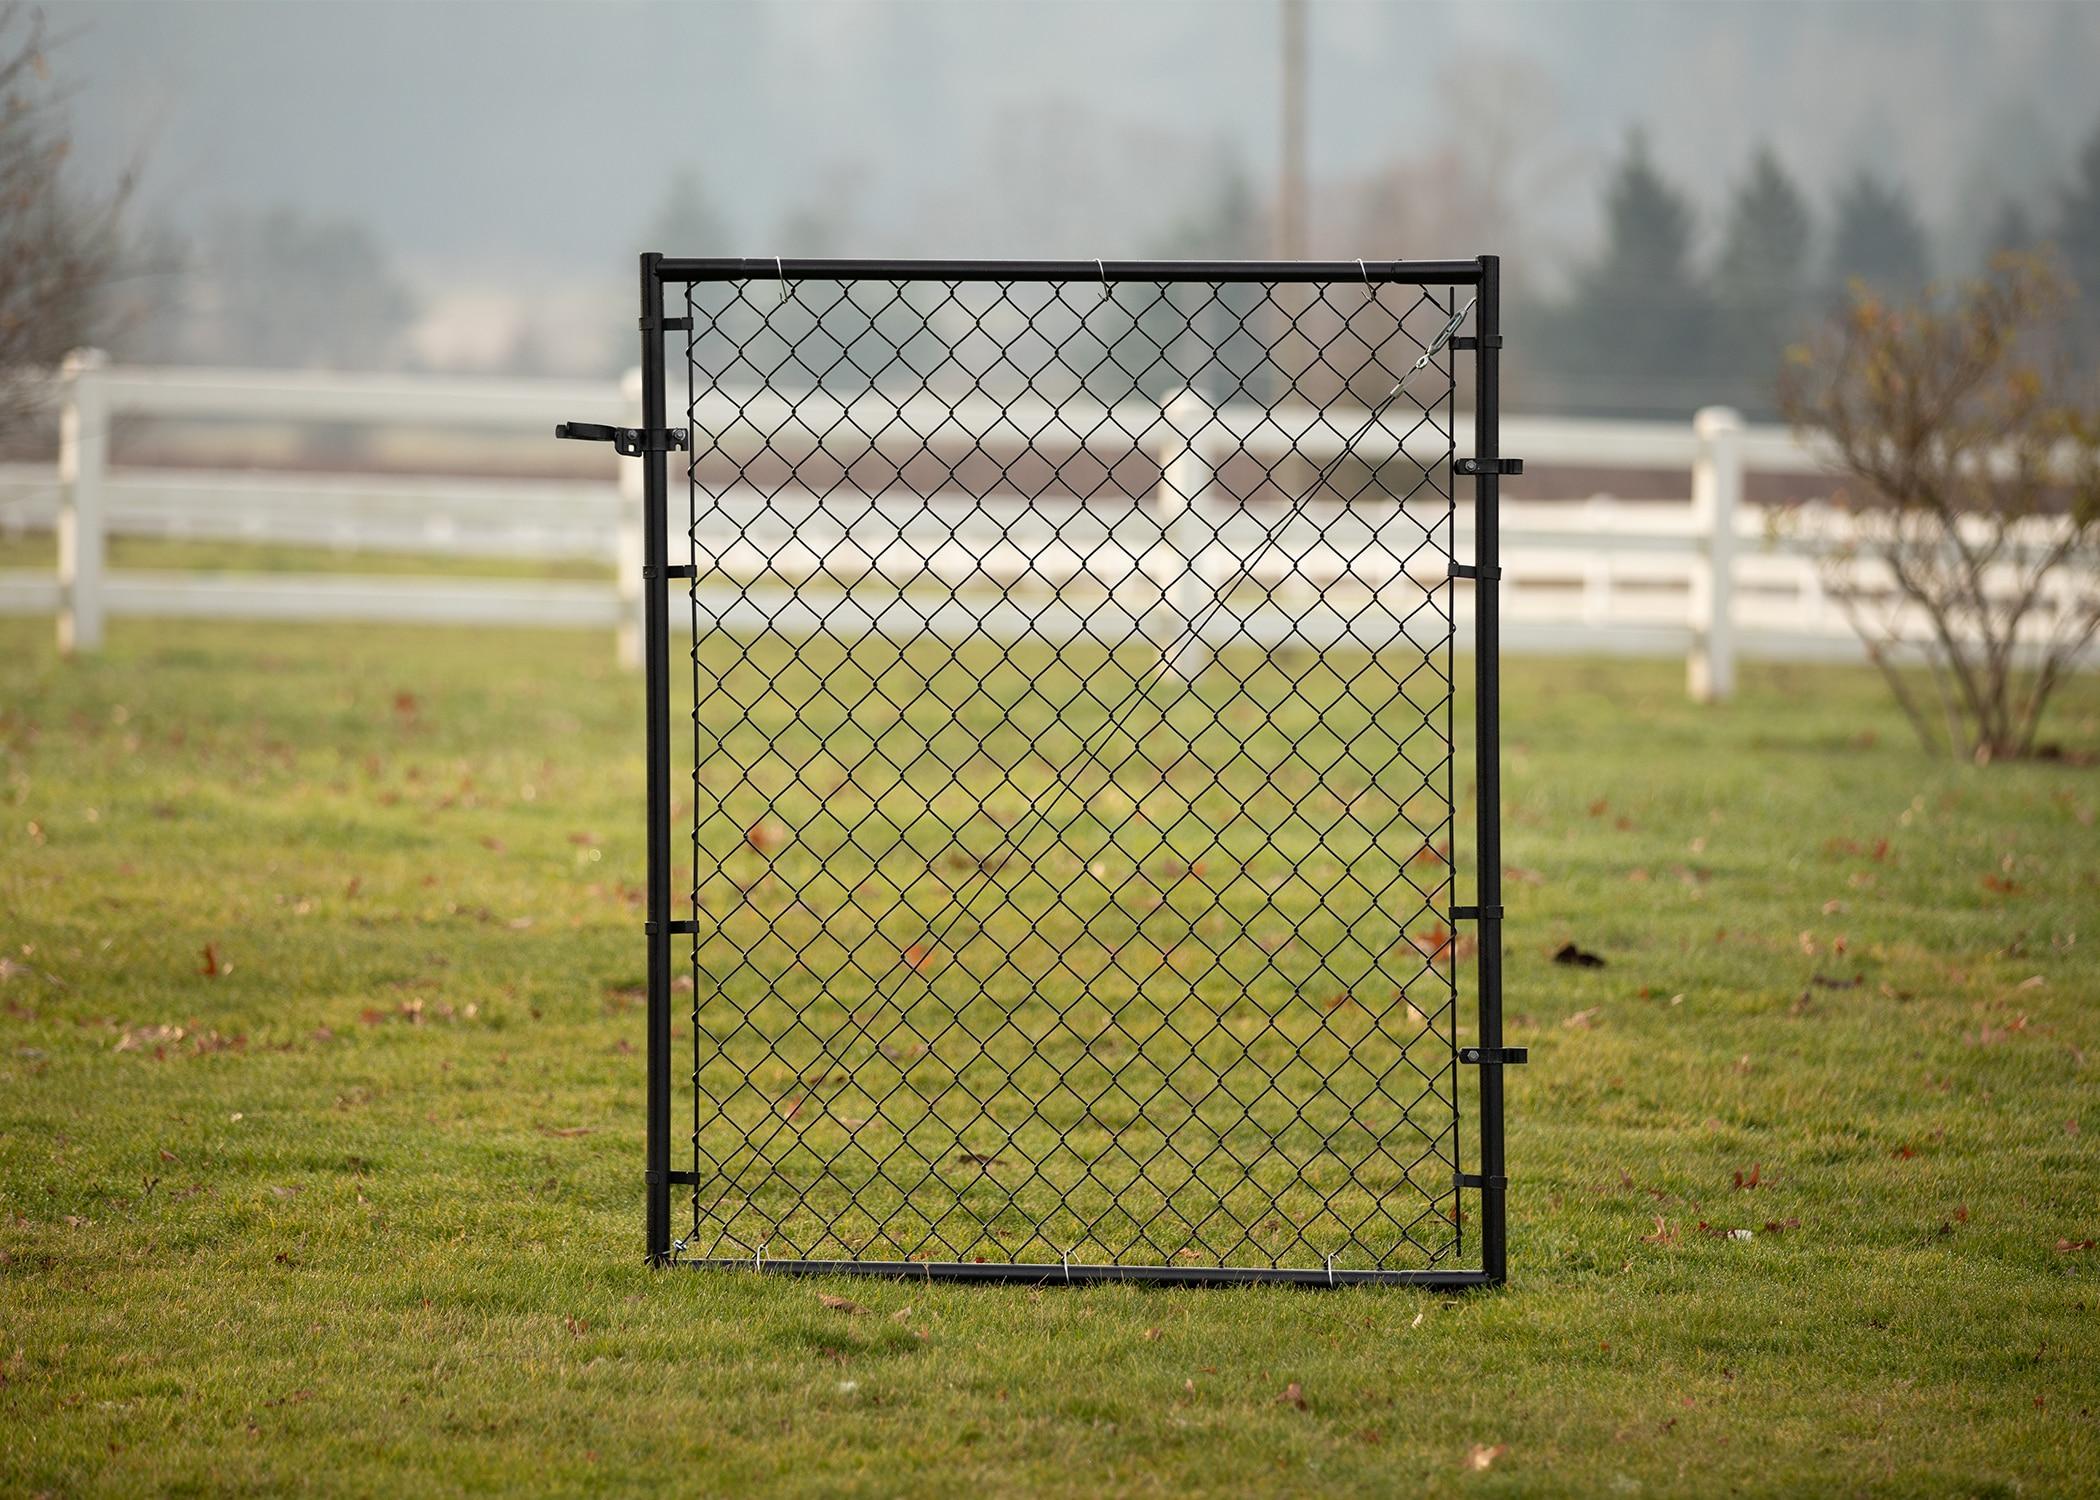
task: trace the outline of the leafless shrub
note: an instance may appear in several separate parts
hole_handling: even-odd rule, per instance
[[[15,0],[0,5],[0,440],[12,437],[38,417],[44,405],[48,374],[69,349],[95,341],[103,331],[107,290],[124,259],[120,229],[131,186],[128,177],[104,198],[76,191],[67,172],[70,145],[50,79],[47,30],[40,10]]]
[[[2047,699],[2100,629],[2100,405],[2077,391],[2060,336],[2071,288],[2049,261],[2009,255],[1987,277],[1897,306],[1855,287],[1848,307],[1811,344],[1793,351],[1779,394],[1789,421],[1830,446],[1845,485],[1836,500],[1851,522],[1848,544],[1824,562],[1826,588],[1842,605],[1923,742],[1979,761],[2032,754]],[[1933,695],[1926,698],[1905,666],[1922,661]]]

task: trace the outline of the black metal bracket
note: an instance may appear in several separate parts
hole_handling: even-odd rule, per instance
[[[665,924],[664,930],[670,935],[693,934],[697,932],[697,922],[690,920],[673,920]],[[655,935],[658,930],[658,924],[652,921],[644,921],[645,935]]]
[[[1507,1176],[1486,1176],[1454,1171],[1454,1186],[1461,1189],[1468,1188],[1506,1190],[1508,1183]]]
[[[568,422],[556,425],[555,434],[556,439],[611,442],[620,455],[634,457],[651,452],[688,451],[690,434],[685,428],[643,429],[619,427],[596,423]]]
[[[1468,1046],[1460,1048],[1457,1055],[1460,1063],[1468,1065],[1493,1066],[1524,1065],[1528,1060],[1528,1048],[1503,1046],[1493,1047]]]
[[[1451,914],[1454,921],[1471,920],[1501,920],[1504,916],[1505,909],[1500,903],[1488,906],[1470,905],[1453,906]]]
[[[692,579],[696,577],[696,568],[692,565],[670,565],[660,569],[646,563],[641,571],[644,580],[653,580],[659,577],[667,579]]]
[[[1517,458],[1486,458],[1468,457],[1455,460],[1454,471],[1461,475],[1521,475],[1524,471],[1524,460]]]
[[[1503,346],[1503,335],[1460,335],[1452,339],[1449,346],[1455,351],[1473,351],[1483,348],[1498,349]]]
[[[1452,562],[1447,565],[1447,578],[1479,581],[1480,579],[1499,580],[1502,576],[1502,571],[1498,566],[1484,571],[1477,566]]]
[[[691,331],[693,327],[692,317],[663,318],[657,321],[644,316],[638,320],[638,327],[641,332],[662,331]]]

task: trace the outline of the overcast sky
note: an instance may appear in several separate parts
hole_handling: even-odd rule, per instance
[[[670,169],[696,166],[730,227],[726,250],[770,254],[795,210],[853,208],[854,249],[954,253],[1139,254],[1217,162],[1239,159],[1261,185],[1275,169],[1277,12],[1273,0],[977,0],[777,0],[776,4],[420,0],[55,0],[46,7],[58,30],[76,33],[59,51],[86,166],[102,172],[143,151],[152,211],[180,224],[224,207],[287,203],[365,222],[425,287],[555,286],[578,278],[624,289],[627,262]],[[1311,146],[1315,177],[1335,179],[1425,148],[1509,106],[1507,59],[1525,59],[1547,86],[1540,156],[1565,165],[1538,211],[1573,257],[1590,227],[1603,167],[1632,125],[1646,125],[1664,166],[1713,203],[1754,142],[1768,138],[1813,189],[1865,159],[1908,179],[1938,229],[1991,216],[2002,188],[2037,195],[2100,116],[2100,5],[2072,3],[1672,3],[1668,0],[1384,4],[1328,2],[1311,6]],[[1485,245],[1344,246],[1337,253],[1473,254]],[[1472,98],[1452,94],[1453,70],[1472,66]]]

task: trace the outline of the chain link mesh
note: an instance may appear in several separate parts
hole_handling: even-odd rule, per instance
[[[1452,373],[1435,337],[1458,308],[1453,289],[1392,284],[811,280],[781,276],[686,285],[692,648],[690,1214],[680,1253],[696,1259],[1391,1270],[1452,1265],[1459,1252],[1455,941],[1446,928],[1452,897]],[[1437,355],[1390,401],[1393,383],[1428,351]]]

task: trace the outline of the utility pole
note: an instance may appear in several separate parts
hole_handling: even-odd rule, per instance
[[[1290,261],[1305,256],[1307,236],[1305,101],[1306,21],[1306,0],[1280,0],[1282,35],[1281,66],[1281,142],[1277,216],[1278,256]]]

